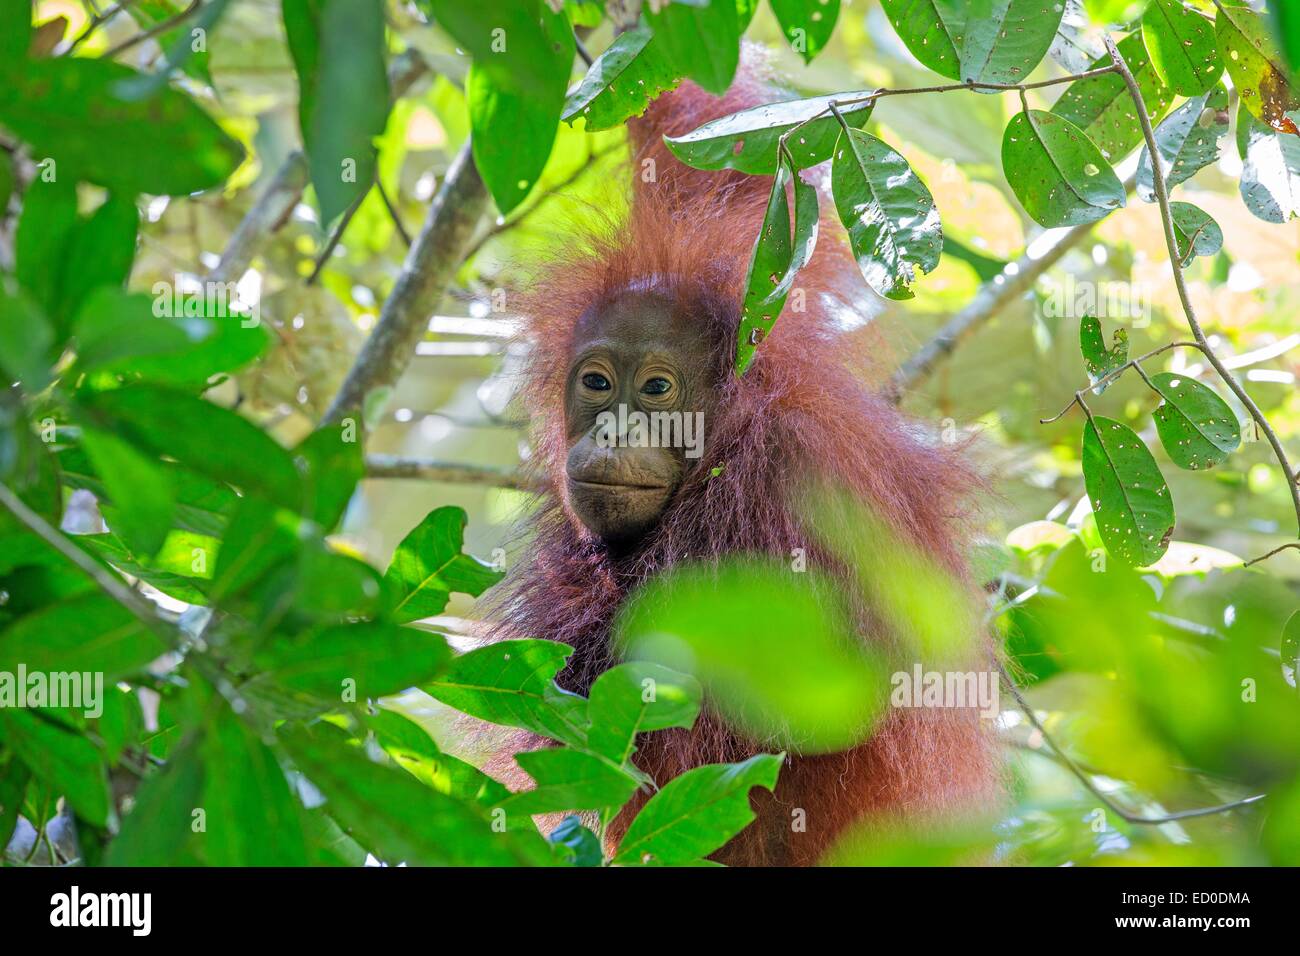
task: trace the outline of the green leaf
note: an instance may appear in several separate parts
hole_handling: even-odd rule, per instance
[[[1300,136],[1279,133],[1243,113],[1243,118],[1248,118],[1246,155],[1239,188],[1244,203],[1253,215],[1266,222],[1282,224],[1300,215]]]
[[[184,530],[171,530],[157,553],[149,558],[135,555],[115,534],[80,535],[75,538],[78,544],[109,562],[126,574],[144,581],[167,595],[188,603],[206,604],[208,588],[220,542],[214,538]]]
[[[587,736],[589,748],[621,765],[629,761],[636,748],[636,736],[641,733],[673,727],[691,728],[698,715],[703,691],[696,679],[650,662],[634,662],[616,666],[606,671],[592,684],[588,702],[589,725]]]
[[[452,660],[452,653],[442,635],[378,622],[361,622],[318,629],[292,637],[278,637],[254,655],[254,663],[262,673],[255,680],[275,683],[287,688],[341,703],[346,692],[355,700],[375,699],[397,693],[433,678]]]
[[[1224,238],[1220,227],[1214,219],[1195,205],[1184,202],[1172,202],[1170,207],[1180,264],[1184,268],[1190,265],[1193,258],[1199,256],[1214,256],[1222,249]]]
[[[748,795],[753,786],[774,789],[784,755],[760,754],[740,763],[707,765],[690,770],[672,780],[650,799],[633,820],[619,846],[613,862],[617,864],[638,864],[677,865],[694,861],[716,851],[754,820]]]
[[[1088,15],[1093,22],[1104,25],[1121,25],[1141,17],[1148,0],[1082,0]]]
[[[1109,161],[1117,162],[1143,141],[1143,133],[1131,95],[1122,77],[1115,72],[1073,81],[1054,105],[1051,112],[1069,121],[1083,131]],[[1172,92],[1162,81],[1152,66],[1143,38],[1142,30],[1138,30],[1119,41],[1117,48],[1137,82],[1148,113],[1153,121],[1162,116],[1172,99]],[[1092,68],[1112,66],[1112,59],[1107,55],[1097,60]]]
[[[892,25],[910,52],[925,66],[945,77],[955,80],[961,78],[960,52],[966,17],[966,10],[959,0],[881,0],[881,4]]]
[[[588,133],[618,127],[630,117],[642,115],[650,102],[662,92],[675,88],[681,79],[654,42],[651,31],[642,25],[617,36],[612,44],[596,59],[583,78],[569,94],[564,105],[562,119],[572,124],[582,117]]]
[[[797,274],[811,259],[818,234],[820,209],[816,188],[804,181],[783,160],[773,181],[765,216],[746,275],[746,290],[737,338],[736,371],[741,376],[752,362],[758,346],[771,330],[780,314]],[[794,234],[792,239],[786,187],[792,181],[795,200]]]
[[[225,708],[206,728],[200,744],[200,756],[205,766],[203,802],[206,830],[201,834],[207,863],[214,866],[299,866],[307,864],[307,853],[296,800],[272,750]]]
[[[557,855],[573,866],[586,867],[600,866],[604,860],[600,841],[596,834],[582,824],[581,818],[574,816],[567,816],[561,822],[548,836],[548,840],[556,850]]]
[[[967,5],[960,55],[960,79],[964,82],[1015,84],[1024,82],[1047,53],[1060,26],[1064,13],[1064,3],[1044,3],[1039,0],[971,0]]]
[[[87,394],[80,401],[94,423],[106,429],[114,429],[141,450],[168,457],[204,475],[229,483],[249,493],[263,495],[267,500],[297,511],[301,498],[300,477],[289,454],[262,430],[235,413],[185,393],[147,385],[133,385],[116,390]]]
[[[69,239],[67,253],[70,267],[63,270],[57,315],[61,320],[70,318],[94,290],[101,287],[119,289],[127,283],[135,257],[139,215],[133,196],[111,193],[90,217],[78,223]]]
[[[1290,616],[1284,626],[1280,646],[1280,654],[1284,677],[1292,687],[1296,687],[1298,678],[1300,678],[1300,610]],[[4,834],[0,832],[0,839]]]
[[[876,292],[890,299],[909,299],[915,294],[910,289],[918,269],[927,274],[938,266],[943,241],[940,217],[928,188],[915,174],[903,156],[878,138],[859,130],[847,130],[841,136],[836,148],[832,171],[832,187],[837,212],[848,233],[853,253],[863,276]]]
[[[158,45],[167,53],[167,62],[172,66],[178,66],[188,75],[209,86],[214,86],[208,63],[209,55],[208,50],[194,50],[193,36],[190,31],[198,23],[186,21],[178,26],[160,33],[157,38]],[[142,29],[149,29],[170,20],[182,12],[188,4],[177,0],[136,0],[127,7],[127,12]],[[188,55],[183,58],[172,58],[171,51],[182,47]]]
[[[385,576],[397,596],[392,612],[397,621],[404,623],[442,613],[452,591],[478,596],[502,578],[503,573],[463,552],[463,535],[468,519],[464,510],[454,506],[444,506],[429,513],[422,522],[405,537],[396,550]]]
[[[1140,567],[1152,564],[1164,554],[1174,529],[1174,510],[1167,486],[1154,459],[1137,434],[1125,424],[1094,415],[1085,425],[1082,450],[1082,464],[1086,488],[1103,542],[1109,552],[1129,566]]]
[[[1126,192],[1110,165],[1083,131],[1066,119],[1053,113],[1032,110],[1015,116],[1006,129],[1002,147],[1003,168],[1009,184],[1030,217],[1040,225],[1051,228],[1094,222],[1126,204]]]
[[[474,59],[466,84],[475,162],[501,214],[505,216],[527,197],[542,173],[551,152],[575,53],[574,37],[564,12],[556,13],[542,0],[499,0],[491,4],[469,4],[456,0],[426,0],[436,19]]]
[[[438,678],[422,687],[430,695],[456,709],[488,722],[521,728],[558,741],[581,747],[586,745],[587,702],[584,698],[561,690],[553,681],[574,648],[566,644],[541,640],[510,640],[496,643],[465,653],[454,659]]]
[[[1236,0],[1227,0],[1217,6],[1215,29],[1218,46],[1241,101],[1252,115],[1269,127],[1281,133],[1300,134],[1300,128],[1287,114],[1300,108],[1300,78],[1295,70],[1287,66],[1263,16]]]
[[[839,14],[840,0],[770,0],[771,7],[782,30],[793,50],[801,55],[807,64],[829,43]]]
[[[0,708],[0,737],[41,782],[68,801],[78,815],[98,827],[106,828],[115,816],[109,798],[107,773],[100,753],[87,738],[37,710],[5,706]]]
[[[294,456],[305,465],[304,496],[304,514],[327,532],[333,530],[343,516],[359,481],[364,477],[364,463],[361,444],[355,426],[344,423],[323,425],[313,432],[294,449]]]
[[[1082,318],[1080,325],[1080,346],[1089,378],[1093,385],[1127,363],[1129,351],[1128,334],[1126,329],[1120,328],[1115,331],[1112,346],[1108,348],[1105,343],[1100,321],[1094,316],[1089,315]],[[1096,394],[1101,394],[1114,380],[1093,389]]]
[[[35,156],[57,159],[59,179],[83,178],[126,194],[187,195],[222,183],[243,159],[243,149],[217,126],[191,99],[176,89],[164,88],[147,100],[133,101],[121,98],[118,85],[141,75],[110,60],[66,57],[29,60],[18,73],[0,87],[0,122],[32,146]]]
[[[64,265],[67,259],[67,250],[78,224],[75,180],[68,176],[47,180],[48,167],[37,173],[24,192],[15,241],[15,275],[36,304],[52,317],[57,313]]]
[[[204,862],[194,829],[198,821],[195,811],[204,808],[205,766],[199,759],[194,741],[188,741],[168,755],[166,767],[145,779],[136,793],[133,808],[125,815],[119,835],[110,845],[106,862],[108,866],[162,866],[193,865]]]
[[[1300,71],[1300,12],[1293,4],[1275,3],[1270,5],[1270,12],[1274,18],[1278,37],[1288,63],[1293,71]]]
[[[31,0],[11,0],[0,5],[0,72],[9,69],[14,61],[24,61],[27,57],[32,38],[32,22],[33,6]],[[7,834],[0,833],[0,854],[3,854],[3,847],[7,842]]]
[[[371,188],[375,175],[377,156],[373,141],[383,133],[391,104],[385,62],[386,43],[383,7],[372,0],[285,0],[282,6],[286,32],[299,83],[299,119],[313,184],[320,205],[322,223],[332,222]]]
[[[608,807],[620,807],[629,800],[638,787],[639,779],[599,756],[568,748],[547,748],[517,753],[514,758],[535,782],[535,787],[515,794],[502,802],[501,807],[509,814],[533,814],[566,811],[598,810]]]
[[[1220,140],[1230,125],[1227,90],[1220,86],[1201,96],[1189,100],[1163,120],[1155,130],[1157,145],[1163,160],[1167,191],[1184,182],[1203,168],[1217,161],[1220,154]],[[1139,196],[1146,202],[1156,202],[1149,149],[1143,147],[1138,167],[1136,188]]]
[[[712,709],[748,740],[778,741],[805,754],[842,751],[865,739],[886,707],[887,685],[878,660],[867,648],[843,638],[852,631],[831,581],[812,571],[796,573],[776,563],[753,559],[733,561],[717,569],[683,568],[659,576],[639,591],[617,619],[615,648],[622,658],[655,662],[699,679]],[[798,647],[791,646],[790,635],[799,634]]]
[[[103,484],[116,511],[111,525],[113,531],[138,555],[147,559],[160,550],[172,524],[175,508],[175,492],[168,472],[157,462],[111,432],[85,427],[82,431],[82,444]]]
[[[97,592],[90,592],[22,616],[0,632],[0,671],[15,673],[19,664],[25,665],[28,672],[98,674],[109,686],[119,678],[138,673],[169,648],[121,604]],[[84,709],[91,709],[87,695],[93,696],[93,688],[82,685]]]
[[[364,715],[365,726],[373,732],[378,743],[405,769],[433,789],[459,799],[471,801],[490,809],[497,806],[511,794],[506,787],[470,764],[442,752],[423,727],[395,711],[380,709],[376,713]],[[531,820],[507,820],[507,826],[517,825],[523,828],[532,828]]]
[[[534,832],[507,829],[496,833],[481,810],[427,787],[401,771],[370,762],[360,751],[342,744],[324,734],[294,730],[282,735],[282,742],[296,766],[325,797],[325,809],[352,836],[381,859],[393,863],[439,866],[500,866],[545,865],[553,860],[547,844]]]
[[[50,377],[51,352],[54,341],[54,334],[45,316],[29,297],[10,280],[0,279],[0,368],[9,382],[21,382],[28,392],[34,394],[44,388]]]
[[[1178,0],[1152,0],[1142,20],[1142,33],[1152,67],[1167,86],[1180,96],[1200,96],[1216,86],[1225,66],[1217,48],[1213,24],[1199,13],[1186,7]]]
[[[720,96],[730,87],[739,62],[739,44],[741,29],[736,0],[702,0],[697,4],[669,3],[658,10],[648,9],[645,15],[662,53],[679,73],[692,79],[707,91]]]
[[[782,135],[805,123],[786,143],[796,166],[803,169],[831,159],[841,128],[827,108],[831,102],[860,99],[870,95],[872,91],[859,91],[770,104],[737,112],[709,122],[681,136],[665,138],[665,143],[678,159],[692,167],[713,170],[728,168],[755,175],[775,175],[779,164],[778,143]],[[874,99],[841,108],[841,114],[849,125],[856,128],[865,125],[872,112]]]
[[[1222,463],[1240,444],[1240,428],[1236,416],[1224,400],[1210,388],[1188,377],[1166,372],[1151,376],[1151,386],[1165,399],[1153,414],[1158,433],[1169,457],[1179,467],[1191,470],[1208,469]]]
[[[130,294],[116,288],[102,287],[88,297],[74,320],[73,331],[77,340],[78,369],[132,374],[148,381],[181,386],[202,386],[216,374],[238,371],[262,355],[270,343],[270,335],[260,323],[246,324],[247,320],[235,314],[228,314],[222,300],[195,299],[185,309],[198,314],[169,314],[166,301],[141,294]]]

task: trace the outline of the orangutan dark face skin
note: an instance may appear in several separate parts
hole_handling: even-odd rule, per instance
[[[697,463],[703,435],[685,432],[697,445],[690,449],[681,441],[647,442],[630,429],[610,426],[610,416],[625,420],[635,412],[655,421],[708,421],[715,393],[707,373],[709,346],[699,321],[677,312],[669,299],[651,292],[628,292],[578,324],[566,388],[566,431],[569,447],[566,465],[569,501],[584,526],[611,545],[629,546],[653,529],[688,472]]]

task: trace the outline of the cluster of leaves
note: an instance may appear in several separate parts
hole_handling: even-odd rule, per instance
[[[698,863],[751,821],[749,789],[774,786],[781,756],[696,768],[644,799],[653,785],[631,762],[638,733],[694,724],[701,703],[698,684],[654,664],[626,664],[604,674],[586,699],[562,691],[553,679],[572,649],[544,641],[512,641],[457,656],[444,636],[414,623],[443,612],[453,592],[477,595],[500,579],[500,572],[463,552],[464,511],[437,508],[406,536],[383,574],[331,539],[363,474],[360,436],[354,420],[321,427],[290,449],[207,392],[264,353],[271,335],[229,287],[126,291],[137,247],[139,195],[181,195],[219,186],[235,172],[243,151],[191,97],[165,82],[170,70],[202,70],[204,61],[169,53],[159,73],[142,73],[103,58],[29,56],[33,34],[28,5],[4,6],[0,125],[13,140],[20,203],[14,271],[0,276],[0,473],[0,694],[0,841],[24,860],[217,865],[389,862],[460,864]],[[302,124],[319,201],[328,215],[354,202],[374,176],[364,167],[352,192],[339,189],[338,163],[372,151],[369,135],[334,124],[341,64],[369,63],[372,89],[384,72],[383,33],[358,27],[374,4],[336,1],[284,6],[302,91]],[[519,756],[537,788],[519,795],[440,749],[422,727],[377,702],[416,686],[468,714],[540,734],[558,745]],[[645,801],[607,860],[598,836],[573,817],[546,841],[531,815],[593,810],[600,831],[633,799]],[[16,689],[24,674],[75,674],[86,681],[80,701]],[[76,838],[56,848],[48,836],[72,822]]]

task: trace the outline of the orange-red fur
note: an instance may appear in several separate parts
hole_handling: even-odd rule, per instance
[[[816,255],[796,282],[806,290],[806,311],[784,313],[743,379],[731,371],[747,264],[771,186],[771,178],[689,170],[669,154],[660,137],[694,128],[708,119],[774,99],[776,94],[748,70],[721,101],[688,84],[656,101],[644,118],[632,122],[634,192],[629,214],[556,239],[552,248],[563,250],[545,263],[524,301],[532,351],[524,397],[535,427],[533,466],[543,487],[527,554],[500,589],[493,614],[493,636],[548,638],[576,647],[560,683],[581,693],[615,658],[608,639],[613,618],[631,591],[653,574],[685,560],[715,562],[740,553],[786,558],[800,546],[851,589],[852,573],[808,533],[800,514],[810,479],[844,490],[947,571],[965,579],[961,513],[977,480],[952,451],[917,439],[915,428],[866,384],[872,362],[859,351],[864,340],[843,330],[839,316],[869,295],[826,209]],[[714,349],[710,362],[720,393],[720,410],[706,425],[706,453],[670,504],[660,526],[630,555],[615,559],[576,519],[565,501],[563,396],[575,322],[632,286],[649,283],[693,312],[711,332]],[[970,710],[891,711],[867,742],[845,754],[790,757],[774,794],[754,793],[759,819],[715,857],[731,864],[811,864],[848,824],[875,816],[948,813],[995,797],[997,768],[987,731]],[[707,712],[692,731],[661,731],[644,737],[636,761],[661,784],[695,765],[741,759],[767,747],[742,739]],[[792,810],[804,810],[807,832],[792,831]],[[653,161],[654,182],[642,181],[645,160]],[[609,835],[616,840],[629,820],[618,820]],[[877,629],[872,640],[893,641]]]

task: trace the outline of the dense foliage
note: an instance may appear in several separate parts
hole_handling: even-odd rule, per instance
[[[1088,253],[1053,252],[1086,297],[1039,282],[966,327],[942,375],[899,382],[910,409],[981,428],[1006,501],[977,557],[990,605],[968,614],[942,577],[883,546],[873,580],[936,642],[959,621],[1004,638],[1014,702],[998,721],[1014,762],[1013,807],[999,819],[845,846],[836,862],[1087,861],[1300,862],[1300,616],[1294,616],[1300,495],[1288,456],[1300,419],[1293,383],[1300,169],[1300,18],[1285,4],[1162,1],[679,0],[652,4],[345,0],[143,0],[110,8],[45,0],[0,5],[0,363],[0,622],[0,840],[7,863],[698,865],[750,821],[749,791],[776,785],[781,754],[692,770],[652,793],[613,852],[601,849],[604,826],[650,782],[634,765],[637,734],[693,725],[706,687],[755,733],[843,747],[881,714],[889,691],[875,661],[846,651],[815,590],[777,592],[763,563],[742,563],[704,581],[688,571],[641,596],[621,628],[635,659],[605,672],[584,699],[555,684],[570,648],[535,639],[468,648],[460,615],[501,577],[504,550],[490,564],[466,553],[466,532],[487,550],[523,500],[508,469],[471,476],[499,489],[439,485],[394,504],[379,452],[401,449],[416,405],[424,447],[471,450],[513,467],[520,424],[508,418],[513,352],[500,347],[511,264],[526,244],[577,213],[550,200],[562,187],[581,192],[624,157],[622,124],[686,77],[720,94],[736,74],[743,34],[789,53],[807,95],[718,119],[667,143],[684,164],[773,177],[767,217],[756,240],[735,364],[743,375],[789,302],[818,239],[818,193],[799,172],[828,162],[826,183],[866,283],[924,339],[944,317],[1033,268],[1048,244],[1089,239]],[[361,405],[325,413],[361,337],[409,294],[405,223],[456,182],[455,154],[466,144],[500,219],[478,224],[443,300],[464,317],[435,316],[421,353],[448,368],[369,388]],[[537,787],[515,795],[478,768],[484,746],[453,712],[556,742],[516,758]],[[56,673],[104,681],[97,706],[57,695]],[[1107,309],[1107,284],[1125,285],[1128,309]],[[544,837],[532,815],[565,815]],[[452,437],[489,428],[506,439]]]

